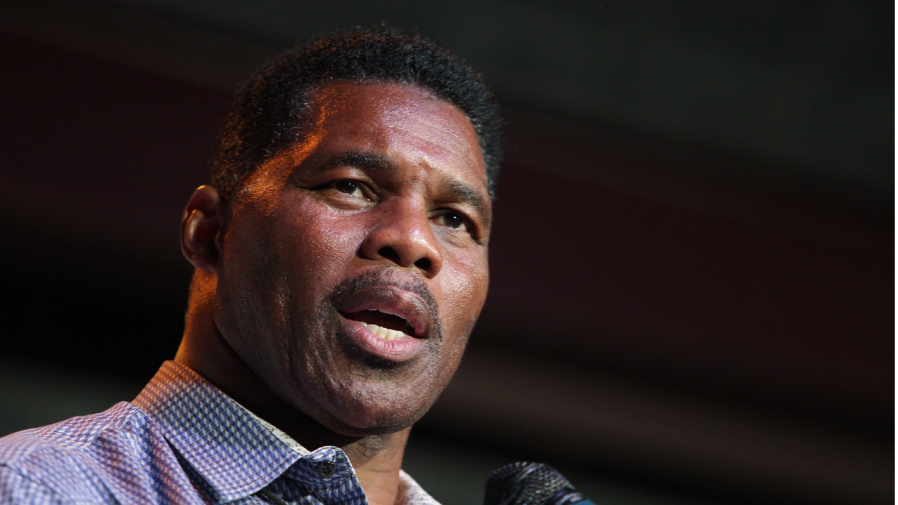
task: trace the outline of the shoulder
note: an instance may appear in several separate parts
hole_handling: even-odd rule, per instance
[[[15,467],[40,460],[66,458],[81,460],[97,453],[100,448],[111,449],[110,443],[142,436],[150,424],[147,416],[131,403],[121,402],[106,411],[92,415],[75,417],[61,422],[45,426],[21,431],[0,438],[0,465]]]
[[[154,431],[151,420],[135,406],[126,402],[121,402],[103,413],[73,418],[55,424],[14,433],[0,439],[0,497],[4,502],[47,503],[110,502],[114,491],[114,479],[110,479],[111,473],[128,473],[128,467],[145,465],[147,452],[164,440]]]

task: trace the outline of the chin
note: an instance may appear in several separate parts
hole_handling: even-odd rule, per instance
[[[344,425],[339,426],[335,428],[329,428],[334,432],[346,437],[361,438],[375,436],[384,436],[403,431],[405,429],[411,426],[412,424],[405,426],[373,426],[363,427]]]
[[[401,431],[410,427],[421,418],[426,411],[410,413],[402,411],[384,411],[381,405],[374,409],[353,409],[347,412],[345,411],[335,418],[329,427],[332,431],[349,436],[385,435]]]
[[[415,402],[396,400],[404,395],[398,394],[386,395],[379,391],[379,394],[361,396],[348,394],[340,395],[339,402],[334,402],[317,417],[320,424],[337,433],[348,436],[386,435],[407,429],[419,420],[427,411],[433,402],[427,401],[422,403],[419,397]]]

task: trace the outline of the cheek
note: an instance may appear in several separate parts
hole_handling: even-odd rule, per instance
[[[444,292],[444,308],[443,314],[447,324],[451,318],[455,330],[467,337],[476,322],[486,298],[489,279],[489,274],[485,254],[458,257],[448,264],[449,270],[445,271],[446,277],[442,284]]]
[[[284,240],[279,248],[282,263],[286,263],[300,272],[301,279],[300,284],[310,287],[328,286],[337,282],[334,277],[340,277],[351,263],[356,254],[363,232],[350,225],[350,221],[343,216],[321,208],[313,201],[295,207],[285,218],[285,228],[295,232],[283,234]]]
[[[316,313],[322,299],[337,282],[354,256],[356,237],[339,217],[323,211],[313,202],[294,199],[286,203],[282,196],[277,212],[267,213],[257,208],[245,213],[238,225],[231,229],[231,246],[233,250],[228,254],[229,290],[233,295],[229,305],[245,327],[250,321],[256,332],[285,332],[293,324],[306,324],[311,315]]]

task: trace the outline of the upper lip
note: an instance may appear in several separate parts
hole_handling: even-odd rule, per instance
[[[376,310],[399,317],[407,321],[413,330],[415,338],[425,338],[429,336],[433,321],[433,316],[427,303],[417,294],[392,284],[382,284],[375,286],[367,287],[342,297],[336,304],[336,310],[343,315],[355,313],[366,310]]]

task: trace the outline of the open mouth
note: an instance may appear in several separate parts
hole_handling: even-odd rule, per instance
[[[413,337],[415,333],[413,326],[405,319],[399,316],[382,311],[378,309],[368,309],[350,313],[342,313],[343,317],[363,323],[370,331],[380,338],[387,340],[393,340],[404,337]]]

